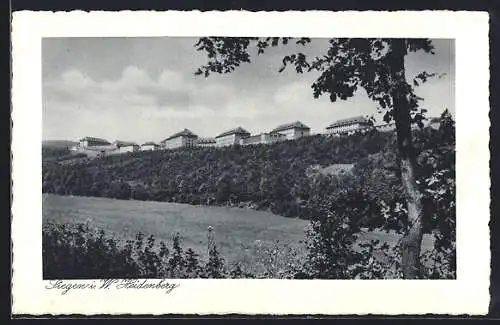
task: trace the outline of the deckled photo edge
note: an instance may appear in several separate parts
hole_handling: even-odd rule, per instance
[[[14,312],[31,314],[62,313],[78,313],[87,314],[131,312],[130,307],[139,313],[162,314],[166,313],[221,314],[232,312],[250,314],[359,314],[378,313],[382,314],[427,313],[429,307],[436,313],[463,314],[483,314],[487,311],[489,299],[489,197],[489,168],[476,171],[476,195],[483,195],[473,200],[465,196],[475,194],[468,191],[461,193],[459,185],[456,197],[476,202],[479,224],[474,225],[459,218],[457,224],[457,280],[435,281],[431,283],[391,281],[341,281],[325,284],[323,280],[285,282],[288,280],[211,280],[171,280],[181,286],[171,297],[160,292],[80,292],[65,296],[44,290],[47,281],[41,281],[41,274],[36,270],[41,264],[41,183],[39,179],[40,166],[33,166],[33,162],[41,162],[38,151],[29,146],[41,137],[42,102],[41,89],[40,43],[42,37],[55,37],[60,31],[66,38],[76,29],[70,25],[66,31],[50,29],[51,18],[98,14],[76,11],[67,13],[18,12],[13,14],[13,97],[12,101],[13,207],[12,235],[13,249],[13,296]],[[454,16],[479,23],[467,32],[456,19],[456,29],[470,37],[474,31],[485,35],[476,35],[476,53],[462,51],[469,40],[448,30],[445,38],[456,38],[456,64],[457,150],[457,166],[478,167],[487,168],[489,162],[487,141],[489,137],[488,66],[487,13],[441,12],[445,15]],[[451,300],[439,306],[428,302],[441,300],[432,297],[426,302],[417,297],[425,297],[426,288]],[[386,297],[392,304],[378,304],[370,291],[382,289],[393,297]],[[100,25],[85,28],[77,36],[98,36]],[[132,17],[139,13],[127,12],[105,13],[105,17]],[[186,35],[170,26],[166,30],[168,36],[174,36],[176,30],[183,36],[196,36],[194,27]],[[457,184],[472,180],[464,172],[457,171]],[[482,96],[473,100],[463,91],[473,86],[470,92]],[[265,36],[267,30],[247,28],[249,34],[261,33]],[[466,104],[477,104],[476,115],[467,110]],[[465,73],[481,78],[472,82],[465,80]],[[471,292],[466,303],[460,297],[464,290]],[[466,264],[471,261],[488,268],[478,269]],[[271,300],[282,298],[283,304],[269,305]],[[265,14],[266,29],[270,27],[271,15]],[[472,60],[475,69],[464,67],[466,60]],[[307,12],[297,12],[297,17],[307,20]],[[134,36],[146,36],[149,29],[145,28]],[[244,14],[254,17],[257,13],[231,12],[235,15]],[[476,138],[467,138],[467,131],[475,131]],[[468,155],[459,149],[474,150],[475,155]],[[189,12],[166,12],[181,17]],[[409,290],[414,290],[415,297],[405,297]],[[140,17],[145,19],[149,12],[140,12]],[[470,213],[470,205],[464,203],[463,208]],[[477,127],[468,125],[467,121],[477,122]],[[242,300],[233,299],[235,294],[242,295]],[[220,31],[224,31],[227,25],[221,22]],[[326,291],[325,287],[333,289],[334,295]],[[200,14],[201,20],[211,12]],[[182,302],[194,301],[189,307]],[[149,301],[138,306],[136,301]],[[214,295],[222,300],[214,303]],[[353,26],[358,32],[363,26]],[[473,260],[461,259],[461,255]],[[151,12],[156,16],[164,13]],[[392,26],[387,26],[390,35]],[[323,299],[332,299],[327,304]],[[375,16],[383,13],[371,12]],[[160,29],[155,36],[162,35]],[[324,35],[328,34],[323,31],[317,34]],[[120,32],[118,27],[112,33]]]

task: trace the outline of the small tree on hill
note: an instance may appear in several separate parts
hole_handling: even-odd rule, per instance
[[[414,87],[434,75],[424,71],[417,75],[412,84],[406,81],[404,59],[408,53],[422,50],[428,53],[433,53],[433,47],[429,39],[376,39],[337,38],[329,40],[328,51],[311,59],[301,52],[284,56],[281,71],[292,65],[297,73],[316,71],[321,73],[312,86],[314,98],[327,94],[332,102],[348,99],[353,96],[358,88],[364,88],[370,98],[378,104],[380,111],[385,110],[384,120],[388,122],[395,120],[402,182],[407,203],[408,228],[401,243],[403,276],[408,279],[420,277],[420,250],[423,234],[422,220],[423,216],[422,194],[416,183],[416,155],[412,141],[411,124],[416,123],[422,126],[425,110],[420,109],[418,104],[421,99],[414,92]],[[251,63],[250,46],[255,46],[258,55],[263,54],[267,48],[289,44],[292,38],[249,38],[203,37],[195,44],[196,50],[206,52],[209,61],[194,73],[207,77],[212,73],[230,73],[243,63]],[[295,40],[296,44],[305,46],[311,41],[308,37]]]

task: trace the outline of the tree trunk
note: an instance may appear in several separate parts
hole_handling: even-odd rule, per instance
[[[422,221],[423,213],[422,195],[417,185],[415,176],[416,160],[415,151],[412,142],[410,108],[407,86],[405,77],[404,58],[407,52],[405,39],[398,39],[392,41],[391,62],[392,78],[395,86],[392,91],[393,106],[400,162],[401,175],[402,183],[407,202],[408,224],[408,228],[404,236],[401,241],[402,265],[403,275],[405,279],[415,279],[420,277],[420,253],[423,234],[423,225]]]

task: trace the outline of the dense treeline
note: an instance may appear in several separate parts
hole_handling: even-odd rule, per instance
[[[271,209],[273,212],[287,216],[302,216],[298,209],[301,202],[308,199],[310,182],[307,171],[311,170],[311,166],[326,166],[338,163],[351,163],[369,155],[379,152],[388,145],[392,138],[390,134],[374,132],[366,135],[356,135],[346,138],[334,138],[322,136],[316,136],[269,145],[257,145],[245,147],[209,148],[134,153],[130,154],[110,156],[68,165],[53,163],[45,163],[43,170],[43,191],[65,195],[74,195],[162,201],[196,204],[221,205],[245,203],[251,204],[258,209]]]
[[[44,146],[42,146],[42,154],[45,160],[46,159],[52,157],[57,157],[67,155],[71,152],[70,151],[67,147]]]
[[[42,156],[45,161],[50,160],[56,160],[62,157],[64,157],[70,155],[70,151],[69,148],[65,147],[46,146],[42,145]]]
[[[62,162],[76,160],[80,160],[87,157],[84,153],[72,153],[68,147],[64,147],[48,146],[42,145],[42,155],[44,163],[57,162]]]

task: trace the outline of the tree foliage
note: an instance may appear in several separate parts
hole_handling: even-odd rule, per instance
[[[418,105],[422,99],[415,94],[414,88],[435,74],[423,71],[416,76],[412,83],[408,82],[405,70],[405,58],[409,52],[423,51],[434,54],[432,42],[428,39],[340,38],[329,39],[329,46],[326,52],[311,59],[301,52],[295,53],[284,57],[282,71],[289,65],[294,67],[297,73],[315,71],[319,72],[319,78],[311,85],[315,99],[326,93],[333,103],[338,99],[345,100],[353,96],[359,88],[363,88],[370,99],[377,103],[379,111],[384,111],[384,121],[395,120],[402,188],[406,199],[406,222],[409,227],[401,243],[402,266],[405,278],[419,278],[421,270],[419,261],[423,230],[424,209],[423,204],[423,196],[416,180],[416,154],[412,143],[411,124],[415,123],[422,128],[426,110]],[[263,53],[268,46],[278,46],[280,42],[279,38],[250,39],[238,38],[205,37],[200,39],[195,46],[198,50],[207,52],[208,63],[200,68],[195,74],[204,74],[206,78],[211,72],[222,73],[231,72],[242,63],[250,62],[248,51],[249,44],[256,41],[258,55]],[[303,38],[295,42],[304,46],[312,40]],[[280,43],[286,44],[290,39]]]
[[[175,234],[172,239],[170,248],[163,242],[157,243],[153,235],[146,238],[144,234],[138,233],[133,240],[128,240],[124,243],[102,230],[92,227],[88,224],[65,225],[48,223],[43,228],[43,279],[127,278],[230,278],[253,277],[253,275],[246,272],[237,264],[226,264],[214,245],[206,260],[190,248],[186,249],[183,248],[180,234]]]
[[[332,102],[339,100],[346,100],[351,97],[361,88],[365,90],[369,98],[377,103],[379,111],[385,111],[384,119],[387,123],[394,119],[393,104],[391,93],[397,91],[408,95],[412,122],[421,126],[427,111],[418,105],[422,99],[415,94],[415,88],[436,74],[424,71],[420,72],[410,83],[405,80],[396,80],[391,74],[389,69],[392,64],[391,47],[395,39],[381,38],[334,38],[329,40],[329,46],[325,53],[310,58],[300,51],[284,56],[279,71],[283,72],[287,67],[292,67],[297,73],[318,72],[319,76],[311,86],[314,98],[327,95]],[[312,42],[310,38],[299,38],[299,39],[272,37],[263,38],[203,37],[195,45],[196,50],[207,53],[208,62],[197,70],[194,75],[203,75],[207,77],[212,73],[231,73],[242,64],[251,62],[251,51],[254,46],[258,55],[264,54],[267,48],[293,44],[304,46]],[[433,54],[434,47],[429,39],[405,39],[405,50],[409,52],[423,51]]]

